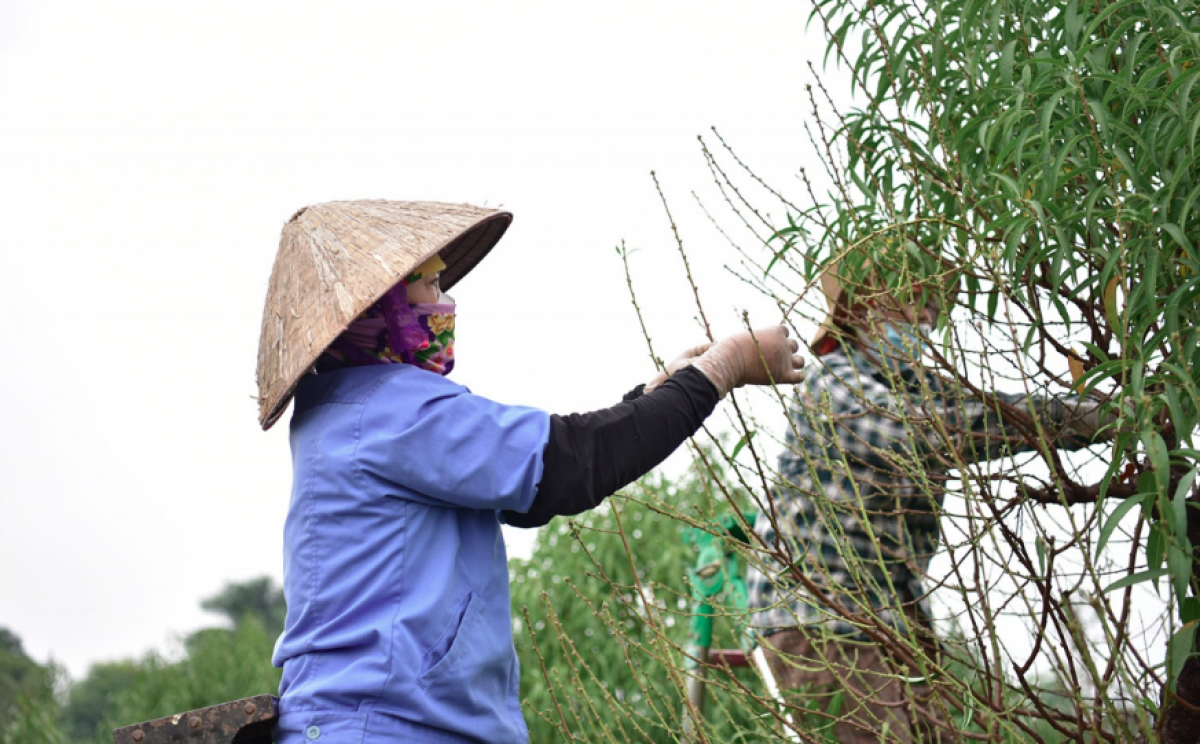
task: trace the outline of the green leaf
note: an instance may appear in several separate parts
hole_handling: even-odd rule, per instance
[[[1165,531],[1161,523],[1152,523],[1146,546],[1147,565],[1149,571],[1157,571],[1161,574],[1167,571],[1162,567],[1166,559],[1166,543]],[[1155,586],[1157,592],[1157,582]]]
[[[1101,502],[1106,499],[1109,486],[1116,481],[1117,473],[1121,471],[1125,458],[1125,454],[1134,438],[1130,432],[1120,432],[1114,439],[1114,443],[1109,465],[1104,476],[1101,481],[1099,496]]]
[[[1178,536],[1187,536],[1187,504],[1186,500],[1197,475],[1198,468],[1193,468],[1180,480],[1173,499],[1173,520],[1172,529],[1174,534]]]
[[[1010,176],[1001,173],[995,175],[995,178],[1000,181],[1003,185],[1007,187],[1011,194],[1013,199],[1017,199],[1021,198],[1022,191],[1016,181],[1013,180]]]
[[[1083,15],[1078,12],[1078,4],[1077,0],[1072,0],[1067,5],[1064,11],[1066,42],[1069,46],[1077,45],[1083,21]]]
[[[1112,533],[1129,511],[1143,503],[1154,494],[1150,493],[1140,493],[1121,502],[1113,512],[1105,521],[1102,527],[1097,545],[1096,552],[1097,557],[1102,553]]]
[[[1200,131],[1200,116],[1195,116],[1193,119],[1189,135],[1189,150],[1190,148],[1195,155],[1196,146],[1195,145],[1198,131]]]
[[[1013,79],[1014,59],[1014,53],[1018,40],[1014,38],[1005,45],[1001,55],[999,65],[1001,81],[1006,85],[1010,85]]]
[[[1168,645],[1168,679],[1173,690],[1175,683],[1187,660],[1192,655],[1198,623],[1196,620],[1184,624],[1171,638]]]
[[[1141,437],[1148,458],[1153,468],[1159,493],[1165,497],[1168,491],[1170,478],[1169,467],[1169,452],[1161,434],[1148,427],[1143,427]]]
[[[1122,578],[1105,587],[1103,591],[1107,593],[1148,581],[1155,581],[1167,573],[1166,569],[1159,569],[1149,570],[1136,573]]]
[[[1182,623],[1188,623],[1200,620],[1200,599],[1193,597],[1188,597],[1181,602],[1179,610],[1179,615]]]
[[[1170,545],[1167,552],[1167,561],[1172,587],[1177,600],[1181,600],[1187,596],[1187,592],[1191,577],[1193,564],[1190,544],[1185,537],[1183,541],[1185,546],[1174,544]]]
[[[1200,184],[1197,184],[1185,199],[1179,212],[1178,219],[1186,222],[1190,215],[1194,207],[1195,203],[1200,197]],[[1193,253],[1189,257],[1194,259],[1197,256]],[[1197,116],[1197,121],[1200,121],[1200,116]],[[1194,272],[1196,267],[1191,267]]]
[[[1140,473],[1137,480],[1138,492],[1153,496],[1157,496],[1155,477],[1152,471],[1145,471]],[[1153,519],[1154,505],[1156,503],[1154,499],[1150,499],[1144,502],[1145,506],[1144,514],[1147,519]]]
[[[1104,8],[1091,22],[1083,33],[1083,38],[1089,38],[1095,34],[1101,23],[1114,13],[1128,5],[1132,4],[1138,0],[1124,0],[1121,2],[1113,3],[1104,7]]]
[[[747,445],[757,432],[755,431],[750,431],[742,436],[734,447],[730,456],[730,460],[735,459],[742,449]]]
[[[1058,104],[1059,100],[1070,92],[1067,88],[1063,87],[1053,93],[1042,105],[1041,122],[1041,135],[1043,142],[1047,142],[1050,138],[1050,129],[1055,113],[1058,113]]]
[[[1177,224],[1165,223],[1160,226],[1181,246],[1190,254],[1194,254],[1194,249],[1191,242]]]
[[[989,292],[987,298],[987,316],[990,322],[994,322],[996,317],[1000,295],[999,290],[994,290]]]

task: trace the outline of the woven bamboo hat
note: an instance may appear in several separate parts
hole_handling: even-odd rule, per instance
[[[473,268],[500,240],[513,219],[510,212],[467,205],[430,202],[349,201],[313,205],[300,210],[285,223],[268,288],[262,322],[257,367],[259,421],[264,430],[270,428],[284,412],[301,378],[350,323],[412,271],[437,253],[446,264],[440,284],[448,290]]]
[[[830,345],[821,343],[833,333],[835,339],[840,332],[839,327],[839,316],[845,309],[843,305],[844,287],[837,275],[838,264],[832,264],[824,268],[820,276],[821,288],[826,300],[827,306],[826,316],[811,339],[809,346],[814,355],[820,356],[831,351]]]
[[[832,340],[845,333],[844,326],[852,299],[846,291],[846,282],[851,280],[841,272],[843,264],[836,262],[823,267],[820,277],[821,288],[827,303],[827,315],[814,334],[809,344],[810,350],[817,356],[821,356],[837,346]],[[877,297],[881,294],[891,294],[888,290],[878,289],[881,284],[868,278],[865,284],[857,285],[857,292]],[[861,270],[873,272],[870,260],[865,260]],[[950,295],[954,294],[954,287],[950,288]],[[916,311],[916,306],[906,305]],[[903,304],[904,300],[893,300]]]

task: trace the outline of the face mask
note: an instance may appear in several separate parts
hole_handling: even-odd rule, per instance
[[[407,280],[400,283],[352,323],[334,342],[318,361],[316,369],[320,372],[358,366],[392,363],[410,364],[441,375],[448,375],[454,367],[454,353],[455,303],[449,295],[441,294],[437,303],[407,303]],[[415,272],[409,279],[420,278]]]
[[[419,328],[425,333],[424,343],[411,351],[412,360],[407,362],[441,375],[448,375],[454,367],[454,352],[455,304],[451,302],[423,303],[409,305],[416,317]],[[442,300],[449,300],[447,296],[443,295]]]
[[[871,345],[875,352],[886,358],[895,358],[901,361],[912,360],[921,355],[929,348],[929,337],[932,332],[932,325],[927,323],[914,324],[902,323],[885,323],[883,329],[883,338],[876,338]]]

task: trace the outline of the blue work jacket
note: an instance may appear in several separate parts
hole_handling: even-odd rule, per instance
[[[363,744],[375,742],[528,742],[518,698],[519,671],[511,634],[509,581],[498,510],[528,511],[541,478],[550,417],[542,410],[494,403],[439,375],[405,364],[388,364],[306,376],[299,385],[291,427],[293,489],[284,534],[284,585],[288,608],[285,630],[276,645],[273,663],[283,668],[276,744]]]

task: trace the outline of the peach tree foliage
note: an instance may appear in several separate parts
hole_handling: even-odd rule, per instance
[[[1058,505],[1095,504],[1098,532],[1090,547],[1099,558],[1123,518],[1138,515],[1139,559],[1105,588],[1110,599],[1141,582],[1158,583],[1174,615],[1163,669],[1146,677],[1164,683],[1159,734],[1169,741],[1181,731],[1200,729],[1200,717],[1173,702],[1175,694],[1200,705],[1200,661],[1195,652],[1200,506],[1195,489],[1200,453],[1194,438],[1200,411],[1200,185],[1196,147],[1200,125],[1200,10],[1195,0],[1122,0],[1117,2],[1038,0],[815,0],[811,20],[827,32],[826,64],[850,75],[858,106],[815,117],[808,132],[824,159],[833,187],[805,209],[790,210],[789,222],[774,235],[771,271],[788,262],[812,281],[820,267],[843,257],[850,276],[935,293],[986,332],[1002,334],[1030,360],[1021,374],[1035,384],[1064,393],[1079,391],[1102,397],[1117,432],[1107,453],[1108,470],[1085,479],[1064,466],[1054,448],[1042,448],[1049,478],[1016,478],[1015,491],[1025,500]],[[960,356],[945,365],[970,378]],[[823,90],[813,91],[814,113]]]
[[[578,741],[633,741],[678,742],[684,713],[682,670],[691,621],[690,589],[685,576],[697,557],[693,546],[684,540],[684,530],[724,507],[712,478],[692,472],[676,480],[655,473],[615,496],[599,509],[568,520],[560,518],[541,529],[531,558],[510,560],[514,638],[521,665],[521,696],[532,742],[557,742],[569,735]],[[729,741],[746,736],[762,741],[762,722],[755,720],[756,708],[735,684],[718,683],[711,688],[705,709],[712,741]],[[716,619],[716,646],[734,648],[738,645],[736,619],[729,613]],[[750,690],[759,690],[759,680],[749,669],[733,671],[732,675]]]

